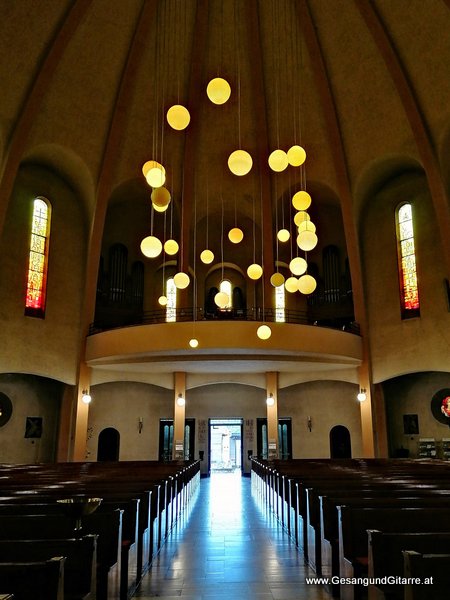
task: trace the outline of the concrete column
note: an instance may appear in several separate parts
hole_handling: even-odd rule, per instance
[[[360,388],[365,390],[366,396],[366,400],[360,403],[363,456],[366,458],[373,458],[375,455],[375,446],[373,422],[372,398],[368,365],[363,363],[359,370]]]
[[[80,366],[79,380],[76,394],[75,405],[73,416],[74,416],[73,449],[71,460],[76,461],[86,461],[87,437],[87,433],[89,409],[89,404],[86,404],[82,401],[83,391],[90,392],[90,369],[83,361]]]
[[[278,458],[279,441],[278,438],[278,408],[277,403],[278,381],[278,372],[266,372],[266,386],[267,398],[273,398],[273,405],[267,404],[267,424],[268,446],[268,458],[271,459]]]
[[[184,440],[185,418],[185,404],[179,401],[182,399],[186,399],[186,372],[174,372],[174,429],[173,452],[172,456],[174,460],[184,460]]]

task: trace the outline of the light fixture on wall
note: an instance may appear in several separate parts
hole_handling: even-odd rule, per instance
[[[307,419],[307,427],[310,433],[312,430],[312,420],[311,416],[308,416]]]
[[[273,406],[275,404],[275,400],[273,396],[273,393],[270,393],[267,398],[266,401],[267,406]]]
[[[81,399],[83,403],[88,404],[91,402],[92,398],[88,390],[86,389],[82,391],[82,395]]]
[[[185,405],[185,399],[182,393],[179,393],[177,399],[177,405],[181,407]]]
[[[138,422],[138,430],[139,434],[141,434],[143,429],[143,417],[139,417]]]
[[[365,388],[360,388],[360,390],[358,394],[357,395],[357,399],[360,403],[361,402],[365,401],[367,397]]]

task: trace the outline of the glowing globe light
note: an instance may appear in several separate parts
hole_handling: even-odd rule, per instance
[[[304,211],[300,211],[296,213],[294,217],[294,222],[298,227],[303,221],[307,220],[310,220],[310,215],[306,212]]]
[[[262,340],[266,340],[270,338],[272,332],[269,326],[265,325],[261,325],[257,330],[257,336]]]
[[[236,227],[234,228],[233,228],[229,231],[228,236],[229,240],[233,243],[236,244],[241,242],[244,236],[243,232],[240,228]]]
[[[224,308],[228,306],[230,301],[229,295],[224,292],[219,292],[215,294],[214,300],[215,304],[220,308]]]
[[[255,280],[259,279],[262,275],[263,271],[262,267],[258,264],[255,263],[250,265],[247,269],[247,273],[250,279]]]
[[[174,275],[174,284],[177,289],[183,289],[187,288],[190,282],[190,280],[189,275],[183,272],[179,272]]]
[[[162,306],[166,306],[168,302],[168,300],[166,296],[165,295],[161,295],[158,299],[158,303]]]
[[[298,279],[295,277],[290,277],[288,278],[287,278],[284,285],[287,292],[291,293],[295,293],[298,289]]]
[[[169,255],[176,255],[179,249],[179,244],[175,241],[177,240],[170,239],[165,242],[164,247],[164,251]]]
[[[287,242],[290,238],[290,234],[289,230],[285,229],[278,230],[277,237],[280,242]]]
[[[162,243],[157,237],[153,236],[146,236],[142,241],[140,247],[142,252],[146,257],[150,258],[154,258],[158,256],[162,251]]]
[[[305,259],[301,257],[296,257],[290,261],[289,267],[291,271],[293,274],[298,276],[302,275],[306,272],[307,268],[307,263]]]
[[[288,158],[286,152],[280,149],[275,149],[270,155],[268,159],[268,163],[270,167],[273,171],[278,172],[284,171],[287,167],[289,163],[288,162]]]
[[[299,211],[304,211],[308,209],[311,204],[312,200],[310,194],[303,190],[295,193],[292,199],[292,204],[295,209]]]
[[[171,200],[171,195],[169,191],[165,187],[161,186],[152,190],[151,197],[152,205],[162,208],[167,208]]]
[[[230,154],[228,160],[228,164],[230,171],[234,174],[238,176],[242,176],[247,174],[251,170],[253,162],[251,155],[247,152],[243,150],[236,150]]]
[[[307,295],[312,293],[315,291],[317,284],[316,280],[310,274],[306,274],[299,278],[298,283],[298,288],[301,293]]]
[[[81,399],[84,404],[90,404],[92,400],[92,398],[88,391],[84,390],[82,394],[82,398]]]
[[[161,213],[165,212],[168,208],[169,205],[168,205],[161,207],[156,205],[152,203],[152,206],[155,211]]]
[[[277,272],[272,275],[270,279],[271,284],[275,287],[279,287],[284,284],[285,280],[285,278],[281,273]]]
[[[214,255],[212,251],[208,249],[206,249],[201,252],[200,257],[201,261],[205,264],[209,264],[213,262],[214,258]]]
[[[309,251],[313,250],[316,246],[318,242],[318,238],[316,234],[312,231],[305,230],[298,234],[297,239],[297,244],[299,248],[305,251]]]
[[[189,341],[189,346],[192,348],[197,348],[199,344],[199,343],[198,339],[195,338],[191,338]]]
[[[306,152],[302,147],[298,145],[294,145],[288,150],[287,155],[290,166],[301,166],[305,162],[306,158]]]
[[[148,184],[149,185],[154,188],[158,188],[164,185],[166,179],[166,175],[165,168],[159,163],[152,160],[145,163],[142,170]]]
[[[169,124],[173,129],[178,130],[183,130],[189,125],[190,119],[190,113],[184,106],[180,105],[173,105],[168,109],[166,117]]]
[[[207,90],[207,95],[210,100],[215,104],[220,105],[226,103],[230,97],[231,93],[231,88],[229,84],[225,79],[217,77],[213,79],[208,83]]]
[[[307,230],[309,231],[316,232],[316,228],[315,224],[311,221],[303,221],[298,227],[298,233],[300,233]]]

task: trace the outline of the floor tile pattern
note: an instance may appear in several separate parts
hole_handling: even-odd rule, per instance
[[[330,596],[319,586],[305,584],[305,578],[314,575],[305,564],[302,556],[272,514],[267,513],[252,495],[250,478],[241,478],[240,473],[214,474],[209,478],[202,480],[196,497],[174,527],[160,553],[154,560],[151,570],[144,578],[134,597],[143,600],[157,597],[167,600],[179,598],[186,600],[294,600],[330,600]]]

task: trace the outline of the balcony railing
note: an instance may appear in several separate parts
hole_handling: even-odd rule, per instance
[[[202,308],[189,307],[173,309],[172,313],[175,317],[175,322],[210,321],[225,321],[229,320],[267,322],[280,322],[280,309],[267,308],[231,309],[207,311]],[[121,317],[117,314],[117,319],[105,321],[97,320],[89,326],[89,336],[108,330],[126,327],[166,323],[167,319],[166,308],[143,312],[138,316],[134,316],[121,322]],[[307,311],[291,310],[284,309],[284,322],[292,324],[311,325],[341,330],[360,335],[359,324],[349,319],[338,318],[321,320],[312,320],[308,315]]]

